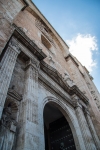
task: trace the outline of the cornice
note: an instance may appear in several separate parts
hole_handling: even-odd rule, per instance
[[[35,55],[40,62],[40,66],[41,70],[44,70],[42,71],[46,73],[44,74],[46,74],[51,78],[59,85],[60,85],[60,88],[61,86],[64,90],[65,91],[69,94],[71,95],[76,94],[80,97],[81,101],[82,99],[85,104],[89,103],[88,102],[88,99],[79,89],[76,85],[74,85],[71,87],[66,83],[65,83],[64,79],[63,79],[61,74],[55,69],[43,61],[44,58],[46,58],[46,56],[42,51],[42,49],[38,49],[40,48],[33,42],[35,41],[30,40],[27,36],[23,31],[23,30],[15,25],[13,25],[15,29],[12,35],[12,36],[16,37],[16,39],[28,48],[33,54],[34,55]],[[50,86],[50,83],[49,84]]]
[[[21,101],[22,99],[22,95],[21,95],[18,93],[13,89],[10,89],[9,87],[7,95],[12,98],[18,101]]]
[[[39,48],[34,42],[35,41],[30,40],[30,38],[23,32],[22,28],[18,27],[14,24],[13,25],[15,29],[12,36],[16,37],[18,41],[19,41],[29,49],[40,61],[47,57],[43,52],[42,49]]]
[[[66,57],[65,58],[66,62],[70,57],[74,63],[78,68],[79,65],[78,64],[73,57],[72,54],[70,54]]]
[[[54,92],[58,94],[56,95],[59,95],[61,97],[71,105],[74,106],[72,101],[66,96],[65,97],[65,93],[64,95],[62,91],[61,91],[56,87],[49,81],[41,74],[39,74],[39,77],[40,81],[44,82],[45,84],[46,86],[47,84],[47,88],[48,87]]]
[[[80,99],[86,104],[88,104],[89,100],[88,99],[79,89],[76,85],[74,85],[71,87],[66,83],[64,81],[60,73],[55,69],[47,64],[43,61],[41,61],[40,66],[41,69],[50,77],[64,89],[64,91],[66,91],[69,95],[70,93],[70,97],[71,96],[75,94],[78,96],[79,96]]]

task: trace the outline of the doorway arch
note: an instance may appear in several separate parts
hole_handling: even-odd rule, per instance
[[[44,110],[43,112],[45,113],[45,107],[47,110],[46,106],[50,106],[54,107],[57,111],[59,111],[62,116],[60,116],[60,118],[59,117],[55,119],[59,119],[61,118],[62,117],[66,119],[66,123],[68,123],[72,133],[75,144],[75,146],[76,150],[85,150],[85,148],[83,140],[80,129],[78,123],[77,119],[75,115],[71,110],[69,107],[70,106],[67,106],[65,102],[61,100],[57,99],[53,97],[46,97],[43,102],[43,110]],[[47,124],[43,125],[46,126],[46,125]],[[45,120],[44,121],[45,123]]]

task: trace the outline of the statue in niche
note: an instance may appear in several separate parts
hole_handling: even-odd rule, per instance
[[[4,107],[4,108],[1,121],[0,124],[0,150],[12,150],[13,145],[14,141],[15,134],[16,130],[16,126],[17,124],[15,116],[16,116],[16,110],[17,110],[14,104],[15,103],[10,102],[9,104],[8,102],[8,105]]]
[[[64,73],[64,78],[63,78],[65,82],[66,83],[70,86],[72,87],[72,86],[76,84],[73,82],[73,79],[72,81],[67,73]]]

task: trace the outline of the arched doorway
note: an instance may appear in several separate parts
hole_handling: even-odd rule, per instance
[[[68,122],[60,110],[56,107],[54,103],[50,103],[50,102],[46,104],[44,108],[44,114],[43,112],[44,120],[44,127],[45,143],[45,150],[76,150],[75,144],[72,132],[70,126]]]

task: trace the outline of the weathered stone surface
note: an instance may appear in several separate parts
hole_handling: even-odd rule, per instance
[[[13,31],[13,27],[11,25],[13,21],[13,18],[14,20],[21,9],[24,5],[22,3],[18,1],[10,0],[4,1],[6,0],[0,0],[0,55],[1,53],[9,39]]]
[[[12,42],[10,42],[8,47],[7,50],[6,50],[4,55],[0,63],[0,76],[1,74],[0,79],[0,104],[2,111],[4,106],[4,105],[7,94],[7,93],[9,86],[13,71],[16,61],[17,57],[20,52],[18,45],[16,45],[17,42],[16,41],[13,37],[11,41]],[[1,119],[2,112],[0,113],[0,117]]]
[[[81,65],[80,62],[69,53],[68,47],[63,40],[59,36],[52,27],[37,9],[33,3],[29,0],[11,0],[3,1],[5,0],[0,0],[0,68],[0,115],[1,119],[0,122],[0,126],[2,126],[0,136],[0,141],[2,141],[0,146],[0,150],[4,149],[11,150],[45,150],[44,119],[44,108],[46,104],[50,104],[60,111],[63,117],[65,117],[68,122],[72,132],[75,144],[77,150],[100,150],[100,114],[99,110],[100,100],[100,95],[95,86],[89,73],[86,68]],[[8,116],[4,114],[6,106],[13,108],[11,114],[10,112]],[[88,110],[89,114],[83,110]],[[46,113],[48,114],[49,108]],[[11,145],[8,144],[11,142]]]

